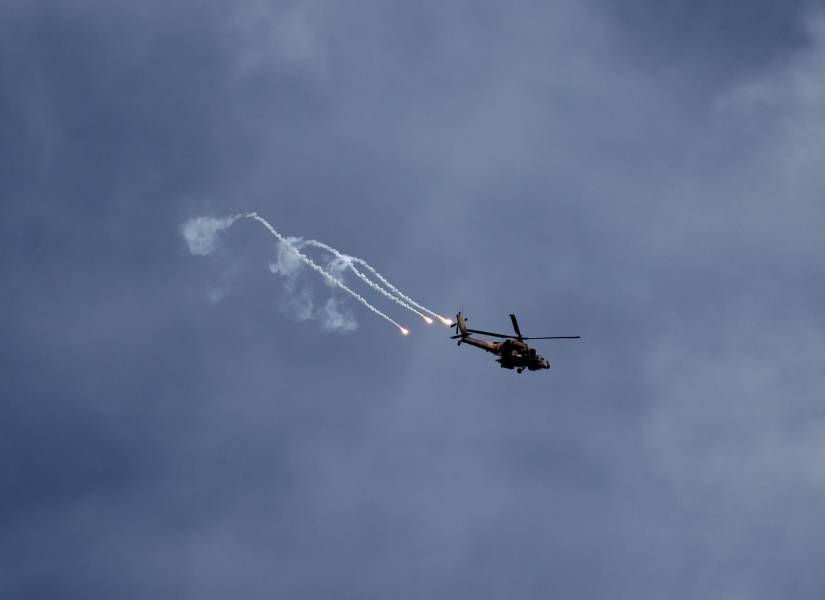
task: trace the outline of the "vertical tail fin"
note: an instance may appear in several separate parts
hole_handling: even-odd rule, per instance
[[[456,330],[456,335],[466,336],[468,333],[466,324],[466,320],[462,312],[458,312],[456,316],[456,320],[455,324]]]

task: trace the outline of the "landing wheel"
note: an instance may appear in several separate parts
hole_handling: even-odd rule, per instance
[[[521,374],[523,372],[523,368],[518,368],[517,371],[518,374]]]
[[[460,341],[459,341],[457,342],[457,346],[459,346],[463,343]]]

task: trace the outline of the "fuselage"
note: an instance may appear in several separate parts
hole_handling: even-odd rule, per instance
[[[466,335],[460,339],[460,343],[468,344],[485,350],[499,356],[497,360],[502,368],[515,369],[527,369],[532,371],[544,369],[549,369],[549,362],[534,349],[529,347],[525,342],[514,339],[508,339],[501,342],[493,342]]]

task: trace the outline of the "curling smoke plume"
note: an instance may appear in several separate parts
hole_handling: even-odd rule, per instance
[[[216,249],[218,241],[217,234],[221,231],[228,228],[236,221],[243,216],[241,214],[223,218],[207,217],[199,217],[191,219],[185,223],[181,228],[181,233],[188,245],[190,252],[194,255],[204,256],[210,254]]]
[[[343,261],[355,275],[365,283],[383,295],[404,308],[418,315],[430,325],[434,320],[415,308],[410,304],[414,304],[423,310],[439,318],[437,315],[425,307],[409,301],[409,299],[395,289],[385,279],[382,283],[390,289],[395,290],[395,295],[372,280],[356,268],[353,263],[357,262],[363,265],[376,275],[376,277],[383,280],[383,277],[363,260],[342,253],[336,249],[322,242],[315,240],[304,240],[303,245],[316,247],[328,251]]]
[[[247,218],[256,221],[262,225],[298,260],[322,276],[327,283],[343,290],[372,312],[396,326],[403,335],[409,335],[409,330],[378,309],[333,274],[316,263],[299,249],[308,246],[312,246],[330,253],[336,257],[337,268],[329,267],[333,272],[339,272],[341,268],[349,268],[362,282],[397,304],[421,317],[430,325],[433,321],[427,314],[432,315],[446,325],[450,325],[451,321],[443,317],[404,294],[388,281],[370,265],[362,259],[344,254],[332,247],[319,241],[284,236],[272,227],[270,223],[256,213],[250,212],[223,218],[200,217],[189,220],[181,227],[181,232],[189,247],[191,253],[197,255],[207,255],[214,251],[217,246],[219,232],[230,227],[240,218]],[[381,284],[374,281],[355,266],[360,265],[374,276]]]
[[[284,244],[292,249],[297,257],[305,264],[320,274],[330,283],[345,291],[366,307],[371,311],[396,326],[405,336],[409,333],[406,329],[390,317],[372,305],[365,299],[342,282],[331,275],[307,256],[301,252],[282,235],[278,232],[264,219],[253,212],[243,216],[259,222],[275,237]]]

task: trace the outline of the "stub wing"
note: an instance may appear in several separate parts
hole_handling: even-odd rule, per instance
[[[461,343],[466,344],[480,348],[494,354],[500,354],[500,343],[492,342],[475,338],[468,336],[466,336],[461,339]]]

